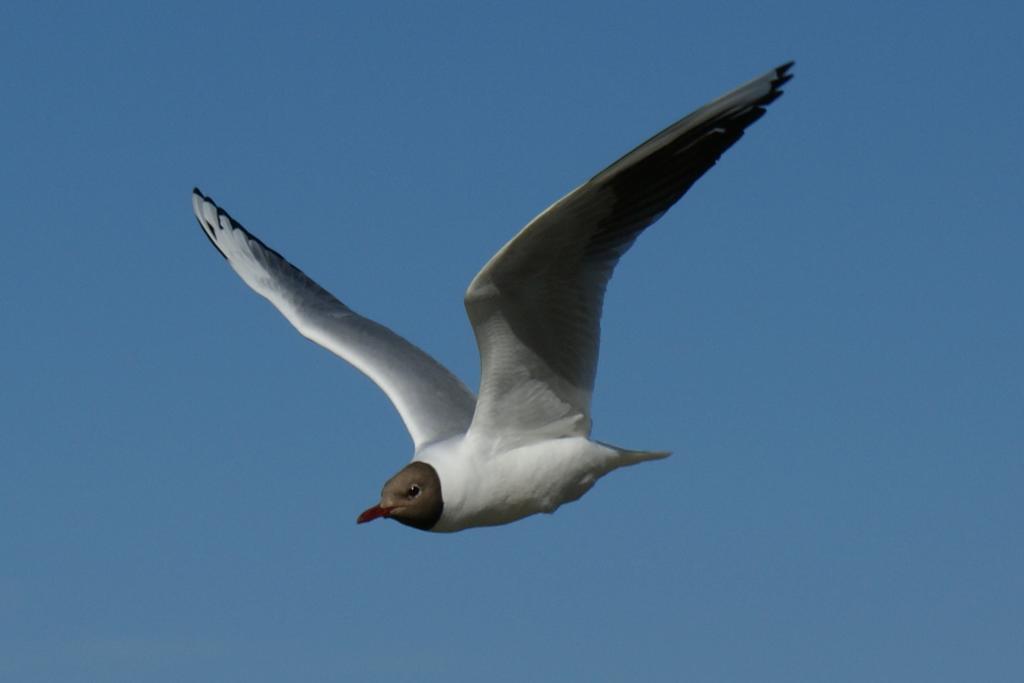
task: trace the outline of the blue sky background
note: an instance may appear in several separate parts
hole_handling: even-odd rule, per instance
[[[549,680],[1010,681],[1024,677],[1024,360],[1023,56],[1020,3],[250,3],[7,3],[0,4],[0,201],[5,259],[0,275],[0,671],[3,681]],[[195,184],[344,301],[410,337],[476,387],[479,362],[460,296],[479,267],[534,214],[651,134],[713,97],[789,59],[798,60],[785,97],[624,259],[609,290],[594,412],[595,438],[641,449],[673,449],[672,459],[613,473],[577,504],[506,527],[432,536],[389,523],[353,524],[387,477],[411,456],[410,442],[388,401],[363,376],[299,336],[228,269],[194,224],[188,193]]]

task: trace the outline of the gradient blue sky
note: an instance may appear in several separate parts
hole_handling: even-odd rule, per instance
[[[0,678],[6,681],[266,681],[291,680],[1012,681],[1024,677],[1024,363],[1023,14],[1020,3],[219,3],[6,3],[0,5],[0,199],[5,259],[0,274]],[[636,448],[674,450],[672,459],[611,474],[578,504],[507,527],[431,536],[386,522],[357,527],[353,520],[411,453],[409,440],[389,403],[363,376],[300,337],[226,267],[193,222],[188,193],[195,184],[344,301],[410,337],[475,387],[479,363],[460,297],[476,270],[535,213],[660,128],[715,96],[791,58],[798,61],[786,95],[624,259],[609,290],[594,412],[596,438]]]

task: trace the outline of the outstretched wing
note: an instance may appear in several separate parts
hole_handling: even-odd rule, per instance
[[[485,265],[468,287],[465,302],[481,355],[481,386],[470,433],[485,433],[492,436],[540,433],[547,437],[590,433],[590,404],[598,355],[601,310],[606,286],[618,261],[644,229],[656,221],[743,135],[744,130],[764,114],[766,106],[782,94],[781,87],[789,78],[790,63],[774,69],[693,112],[640,145],[536,217]]]
[[[464,384],[428,354],[382,325],[357,314],[249,232],[196,188],[193,192],[193,208],[199,223],[207,237],[247,285],[271,302],[302,335],[346,360],[366,375],[382,389],[397,409],[418,450],[424,445],[467,431],[475,405],[475,396]]]

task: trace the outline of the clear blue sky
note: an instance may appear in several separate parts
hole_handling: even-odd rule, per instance
[[[0,286],[0,678],[6,681],[270,681],[289,680],[1012,681],[1024,677],[1024,268],[1024,93],[1020,3],[359,3],[17,3],[0,6],[0,203],[5,257]],[[194,225],[188,193],[195,184],[343,300],[416,341],[476,387],[478,360],[460,298],[475,271],[535,213],[663,126],[724,91],[790,58],[798,61],[785,96],[624,259],[609,289],[594,410],[596,438],[637,448],[674,450],[672,459],[613,473],[577,504],[506,527],[432,536],[386,522],[357,527],[353,520],[411,453],[410,441],[385,397],[353,369],[303,339],[236,278]]]

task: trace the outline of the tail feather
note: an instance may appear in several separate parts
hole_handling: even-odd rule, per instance
[[[621,467],[628,466],[647,461],[663,459],[671,455],[671,451],[640,451],[625,449],[609,444],[602,444],[616,451],[619,457],[620,461],[616,466]]]

